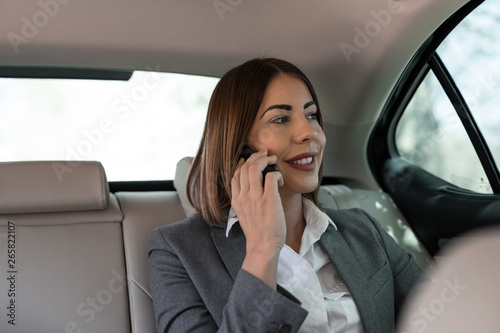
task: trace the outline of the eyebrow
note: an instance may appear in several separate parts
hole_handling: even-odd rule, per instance
[[[316,102],[315,101],[311,101],[309,102],[304,105],[304,109],[306,109],[311,106],[314,105],[316,105]]]
[[[273,105],[267,108],[263,113],[260,118],[262,118],[268,110],[269,111],[275,109],[280,109],[288,111],[290,111],[292,110],[292,106],[291,105],[283,104],[276,104],[278,105]],[[303,108],[306,109],[311,106],[317,104],[313,101],[311,101],[304,104]]]

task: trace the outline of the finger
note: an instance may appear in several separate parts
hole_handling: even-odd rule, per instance
[[[240,189],[245,192],[249,191],[251,186],[254,186],[255,179],[262,179],[262,176],[258,173],[262,173],[259,170],[264,163],[260,160],[267,157],[267,151],[265,149],[252,154],[245,162],[240,169],[241,173],[240,180]]]
[[[257,195],[261,194],[263,192],[262,181],[263,177],[262,170],[262,161],[257,160],[256,162],[248,166],[248,174],[249,190],[253,193]]]
[[[284,181],[283,177],[281,173],[279,173],[278,187],[282,187],[284,185]]]
[[[251,161],[255,160],[261,157],[269,155],[268,154],[267,148],[266,150],[265,148],[258,151],[251,155],[249,159],[248,160],[252,159]]]
[[[265,181],[264,190],[266,192],[274,191],[274,192],[278,193],[278,187],[280,187],[284,185],[283,177],[281,173],[278,171],[273,171],[275,172],[271,172],[267,173]]]
[[[233,177],[236,173],[240,173],[241,171],[241,167],[245,162],[244,158],[240,158],[235,168],[234,174]]]
[[[246,161],[247,163],[252,164],[259,160],[260,159],[268,156],[268,152],[267,149],[262,149],[252,154]]]
[[[241,166],[244,164],[244,160],[245,159],[241,158],[236,167],[235,171],[231,180],[231,184],[232,200],[234,200],[238,198],[241,190],[240,185]]]
[[[248,160],[244,163],[243,163],[239,169],[239,185],[240,193],[247,193],[249,190],[250,185],[249,184],[249,164]]]
[[[249,167],[249,176],[250,188],[255,190],[260,193],[262,191],[263,177],[263,171],[268,165],[275,164],[278,158],[274,155],[270,156],[262,156],[253,162]]]

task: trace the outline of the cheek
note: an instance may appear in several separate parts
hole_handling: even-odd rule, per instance
[[[284,132],[278,128],[268,127],[263,127],[250,132],[247,142],[251,145],[253,144],[257,148],[264,148],[270,149],[270,147],[274,146],[279,139],[283,136],[282,132]]]
[[[324,148],[326,144],[326,138],[324,134],[322,136],[321,144],[322,148]]]
[[[326,137],[321,127],[318,127],[317,133],[317,140],[321,147],[323,148],[325,146],[326,142]]]
[[[268,128],[261,128],[257,133],[256,137],[259,143],[265,146],[267,146],[273,139],[273,132]]]

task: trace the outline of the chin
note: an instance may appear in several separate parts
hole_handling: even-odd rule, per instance
[[[317,181],[313,182],[303,182],[292,184],[286,187],[291,191],[297,193],[304,194],[314,192],[318,186],[318,182]]]

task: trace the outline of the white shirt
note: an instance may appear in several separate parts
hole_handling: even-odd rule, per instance
[[[298,299],[302,302],[302,307],[308,311],[307,317],[298,332],[339,332],[352,333],[363,332],[359,313],[350,293],[331,261],[328,255],[317,242],[330,224],[337,229],[333,221],[323,212],[316,207],[310,200],[303,198],[303,209],[306,226],[301,241],[301,246],[298,254],[285,244],[279,255],[277,283],[293,294]],[[235,213],[231,208],[226,230],[227,238],[232,227],[238,220]]]

